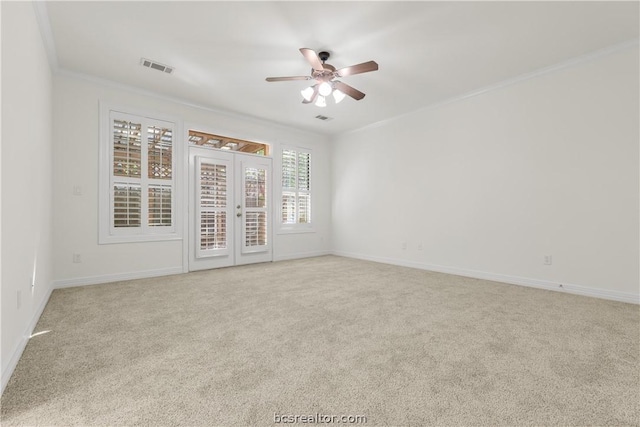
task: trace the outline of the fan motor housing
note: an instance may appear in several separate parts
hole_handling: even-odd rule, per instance
[[[330,52],[323,51],[318,53],[318,57],[323,63],[323,71],[320,71],[312,69],[311,74],[313,78],[319,81],[330,81],[334,77],[334,73],[337,69],[333,66],[324,62],[330,57]]]

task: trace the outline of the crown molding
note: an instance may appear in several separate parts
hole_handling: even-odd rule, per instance
[[[635,38],[598,50],[571,58],[558,63],[529,72],[432,104],[427,105],[411,111],[343,132],[326,134],[273,121],[232,111],[219,109],[207,105],[195,103],[185,99],[169,96],[153,91],[65,69],[60,67],[56,50],[47,7],[45,1],[32,1],[38,23],[49,62],[53,73],[59,75],[63,75],[138,94],[151,97],[237,119],[248,120],[255,124],[264,125],[290,131],[296,131],[307,135],[332,139],[370,129],[374,129],[402,118],[421,112],[427,111],[510,86],[535,78],[590,62],[610,55],[636,47],[640,44],[640,40]]]
[[[298,132],[310,136],[328,138],[330,136],[324,134],[293,126],[233,111],[218,109],[207,105],[195,103],[182,98],[168,96],[154,91],[148,90],[102,78],[68,70],[60,66],[56,49],[47,6],[45,1],[32,1],[38,25],[42,38],[49,64],[53,74],[75,78],[104,86],[142,95],[174,103],[180,105],[210,112],[232,118],[248,121],[258,125],[267,126],[271,128],[275,127],[282,130]]]
[[[632,39],[598,50],[562,61],[558,63],[516,76],[451,98],[413,110],[409,112],[378,121],[361,127],[334,135],[334,137],[344,136],[366,130],[374,129],[393,122],[400,119],[414,114],[431,110],[437,108],[508,87],[542,76],[560,71],[597,60],[610,55],[637,47],[640,43],[640,39]]]
[[[31,1],[34,9],[37,22],[41,35],[50,67],[55,74],[59,69],[59,65],[58,58],[49,17],[47,6],[45,1]]]
[[[324,134],[293,126],[279,122],[265,119],[259,117],[233,111],[220,109],[203,104],[192,102],[182,98],[165,95],[155,91],[145,89],[111,80],[69,70],[61,67],[59,67],[55,74],[59,76],[63,76],[79,80],[83,80],[88,82],[106,87],[149,97],[183,106],[202,110],[235,119],[246,121],[258,125],[279,129],[285,131],[303,134],[314,137],[329,138],[329,135]]]

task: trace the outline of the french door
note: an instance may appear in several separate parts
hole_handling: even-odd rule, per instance
[[[272,261],[271,208],[271,158],[199,147],[189,147],[190,178],[189,183],[189,271],[260,262]]]

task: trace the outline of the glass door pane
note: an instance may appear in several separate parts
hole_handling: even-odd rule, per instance
[[[198,258],[226,255],[229,253],[228,230],[228,222],[231,192],[229,190],[230,171],[228,162],[222,160],[197,157],[197,173],[198,181],[197,196],[197,214],[196,225],[199,229],[196,256]]]
[[[243,253],[268,251],[268,237],[267,186],[267,180],[268,172],[265,168],[250,166],[243,166],[243,184],[244,216],[243,232],[244,230],[243,247]]]

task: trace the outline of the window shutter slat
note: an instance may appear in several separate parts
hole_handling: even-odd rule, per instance
[[[166,235],[175,232],[175,182],[173,174],[174,123],[154,119],[147,116],[138,116],[111,109],[109,113],[108,144],[109,159],[101,168],[109,177],[109,186],[101,186],[101,192],[112,191],[101,196],[109,199],[108,226],[100,228],[100,240],[110,242],[157,240],[157,235]]]
[[[131,177],[140,177],[142,167],[141,152],[141,124],[122,120],[114,120],[112,129],[113,131],[113,167],[112,172],[114,176]]]
[[[114,227],[141,227],[141,190],[140,185],[122,184],[115,184],[113,189],[114,193]]]
[[[296,197],[295,193],[289,192],[283,192],[282,201],[282,224],[296,224]]]
[[[250,247],[259,246],[263,246],[267,244],[267,212],[247,212],[245,215],[245,246]]]
[[[172,129],[154,126],[149,126],[147,130],[148,132],[148,177],[154,179],[172,180],[172,148],[173,144],[172,133]]]
[[[282,163],[282,188],[292,189],[296,188],[296,152],[292,150],[283,150]]]
[[[226,219],[226,212],[223,211],[219,212],[201,212],[200,229],[200,246],[201,250],[223,249],[227,247],[227,237],[226,232],[227,228]]]
[[[311,205],[310,194],[300,194],[298,197],[298,223],[310,223]]]
[[[309,190],[310,178],[309,176],[310,172],[310,157],[309,153],[298,153],[297,173],[298,177],[298,189],[307,191]]]
[[[218,250],[227,248],[227,196],[228,181],[227,174],[227,166],[223,164],[216,164],[203,161],[199,161],[199,168],[200,174],[199,197],[200,222],[199,245],[201,251],[207,251]]]
[[[170,226],[172,223],[172,190],[170,185],[149,185],[149,226],[155,227],[158,226]]]
[[[282,225],[311,224],[311,219],[311,153],[307,151],[300,151],[292,149],[284,149],[282,152],[282,192],[281,221]]]

